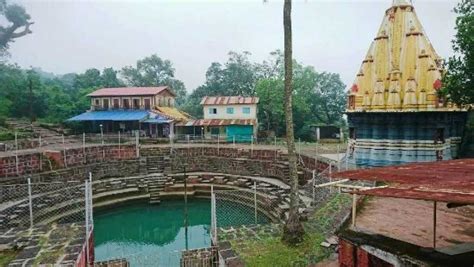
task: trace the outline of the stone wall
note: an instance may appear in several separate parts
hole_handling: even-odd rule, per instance
[[[82,165],[109,161],[135,159],[136,157],[136,151],[135,146],[93,146],[84,148],[78,148],[62,150],[50,150],[42,152],[33,152],[17,155],[6,156],[0,158],[0,177],[8,178],[14,176],[20,176],[47,171],[62,169],[66,167],[73,167]]]
[[[102,147],[92,147],[66,150],[67,159],[64,163],[64,151],[46,151],[42,153],[32,153],[18,156],[18,169],[21,176],[16,176],[16,157],[14,156],[0,158],[0,184],[26,183],[26,178],[31,177],[33,183],[60,181],[82,181],[88,176],[88,172],[92,172],[95,180],[104,177],[123,177],[151,173],[165,173],[182,172],[185,166],[188,172],[195,171],[223,173],[277,178],[288,184],[288,165],[286,161],[287,155],[279,151],[271,150],[232,148],[202,147],[180,148],[172,148],[168,146],[158,147],[148,147],[140,149],[140,158],[136,158],[135,146],[108,146]],[[328,163],[301,154],[299,162],[299,171],[300,185],[303,185],[312,178],[312,170],[317,168],[319,173],[328,167]]]

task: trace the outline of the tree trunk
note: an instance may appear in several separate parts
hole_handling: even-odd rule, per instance
[[[285,80],[285,113],[286,131],[289,166],[289,178],[291,185],[289,216],[284,227],[282,240],[289,245],[294,245],[299,243],[303,240],[304,230],[300,221],[298,209],[299,204],[298,187],[297,161],[295,149],[293,117],[292,110],[292,78],[293,74],[292,70],[292,37],[291,14],[291,0],[285,0],[284,5],[284,46]]]

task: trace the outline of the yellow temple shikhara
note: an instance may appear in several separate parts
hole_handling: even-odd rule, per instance
[[[369,49],[354,83],[350,89],[349,110],[353,111],[388,110],[430,110],[442,107],[437,96],[437,91],[441,88],[442,60],[436,52],[426,35],[412,5],[408,1],[394,1],[392,6],[386,11],[381,25]]]
[[[350,130],[351,152],[361,165],[375,166],[417,161],[426,161],[452,158],[456,156],[461,133],[466,114],[463,110],[445,101],[438,93],[442,86],[442,58],[437,54],[423,29],[411,2],[407,0],[394,0],[392,6],[386,10],[384,17],[374,39],[369,48],[354,82],[348,91],[348,118]],[[420,131],[430,131],[429,135]],[[381,161],[375,157],[382,157]]]

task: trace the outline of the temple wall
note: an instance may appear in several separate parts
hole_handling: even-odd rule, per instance
[[[452,159],[457,157],[466,118],[466,112],[417,112],[409,113],[405,112],[395,113],[348,113],[348,120],[350,131],[354,131],[355,136],[350,136],[349,144],[350,160],[360,166],[382,166],[414,162],[421,162]]]

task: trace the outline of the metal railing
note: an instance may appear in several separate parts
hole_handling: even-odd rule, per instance
[[[276,199],[277,197],[268,192],[276,189],[266,188],[258,188],[256,181],[249,189],[244,188],[232,190],[214,190],[211,185],[211,239],[215,245],[218,240],[218,228],[222,228],[237,227],[245,225],[268,224],[280,216],[276,214],[271,214],[277,207],[279,203]]]

